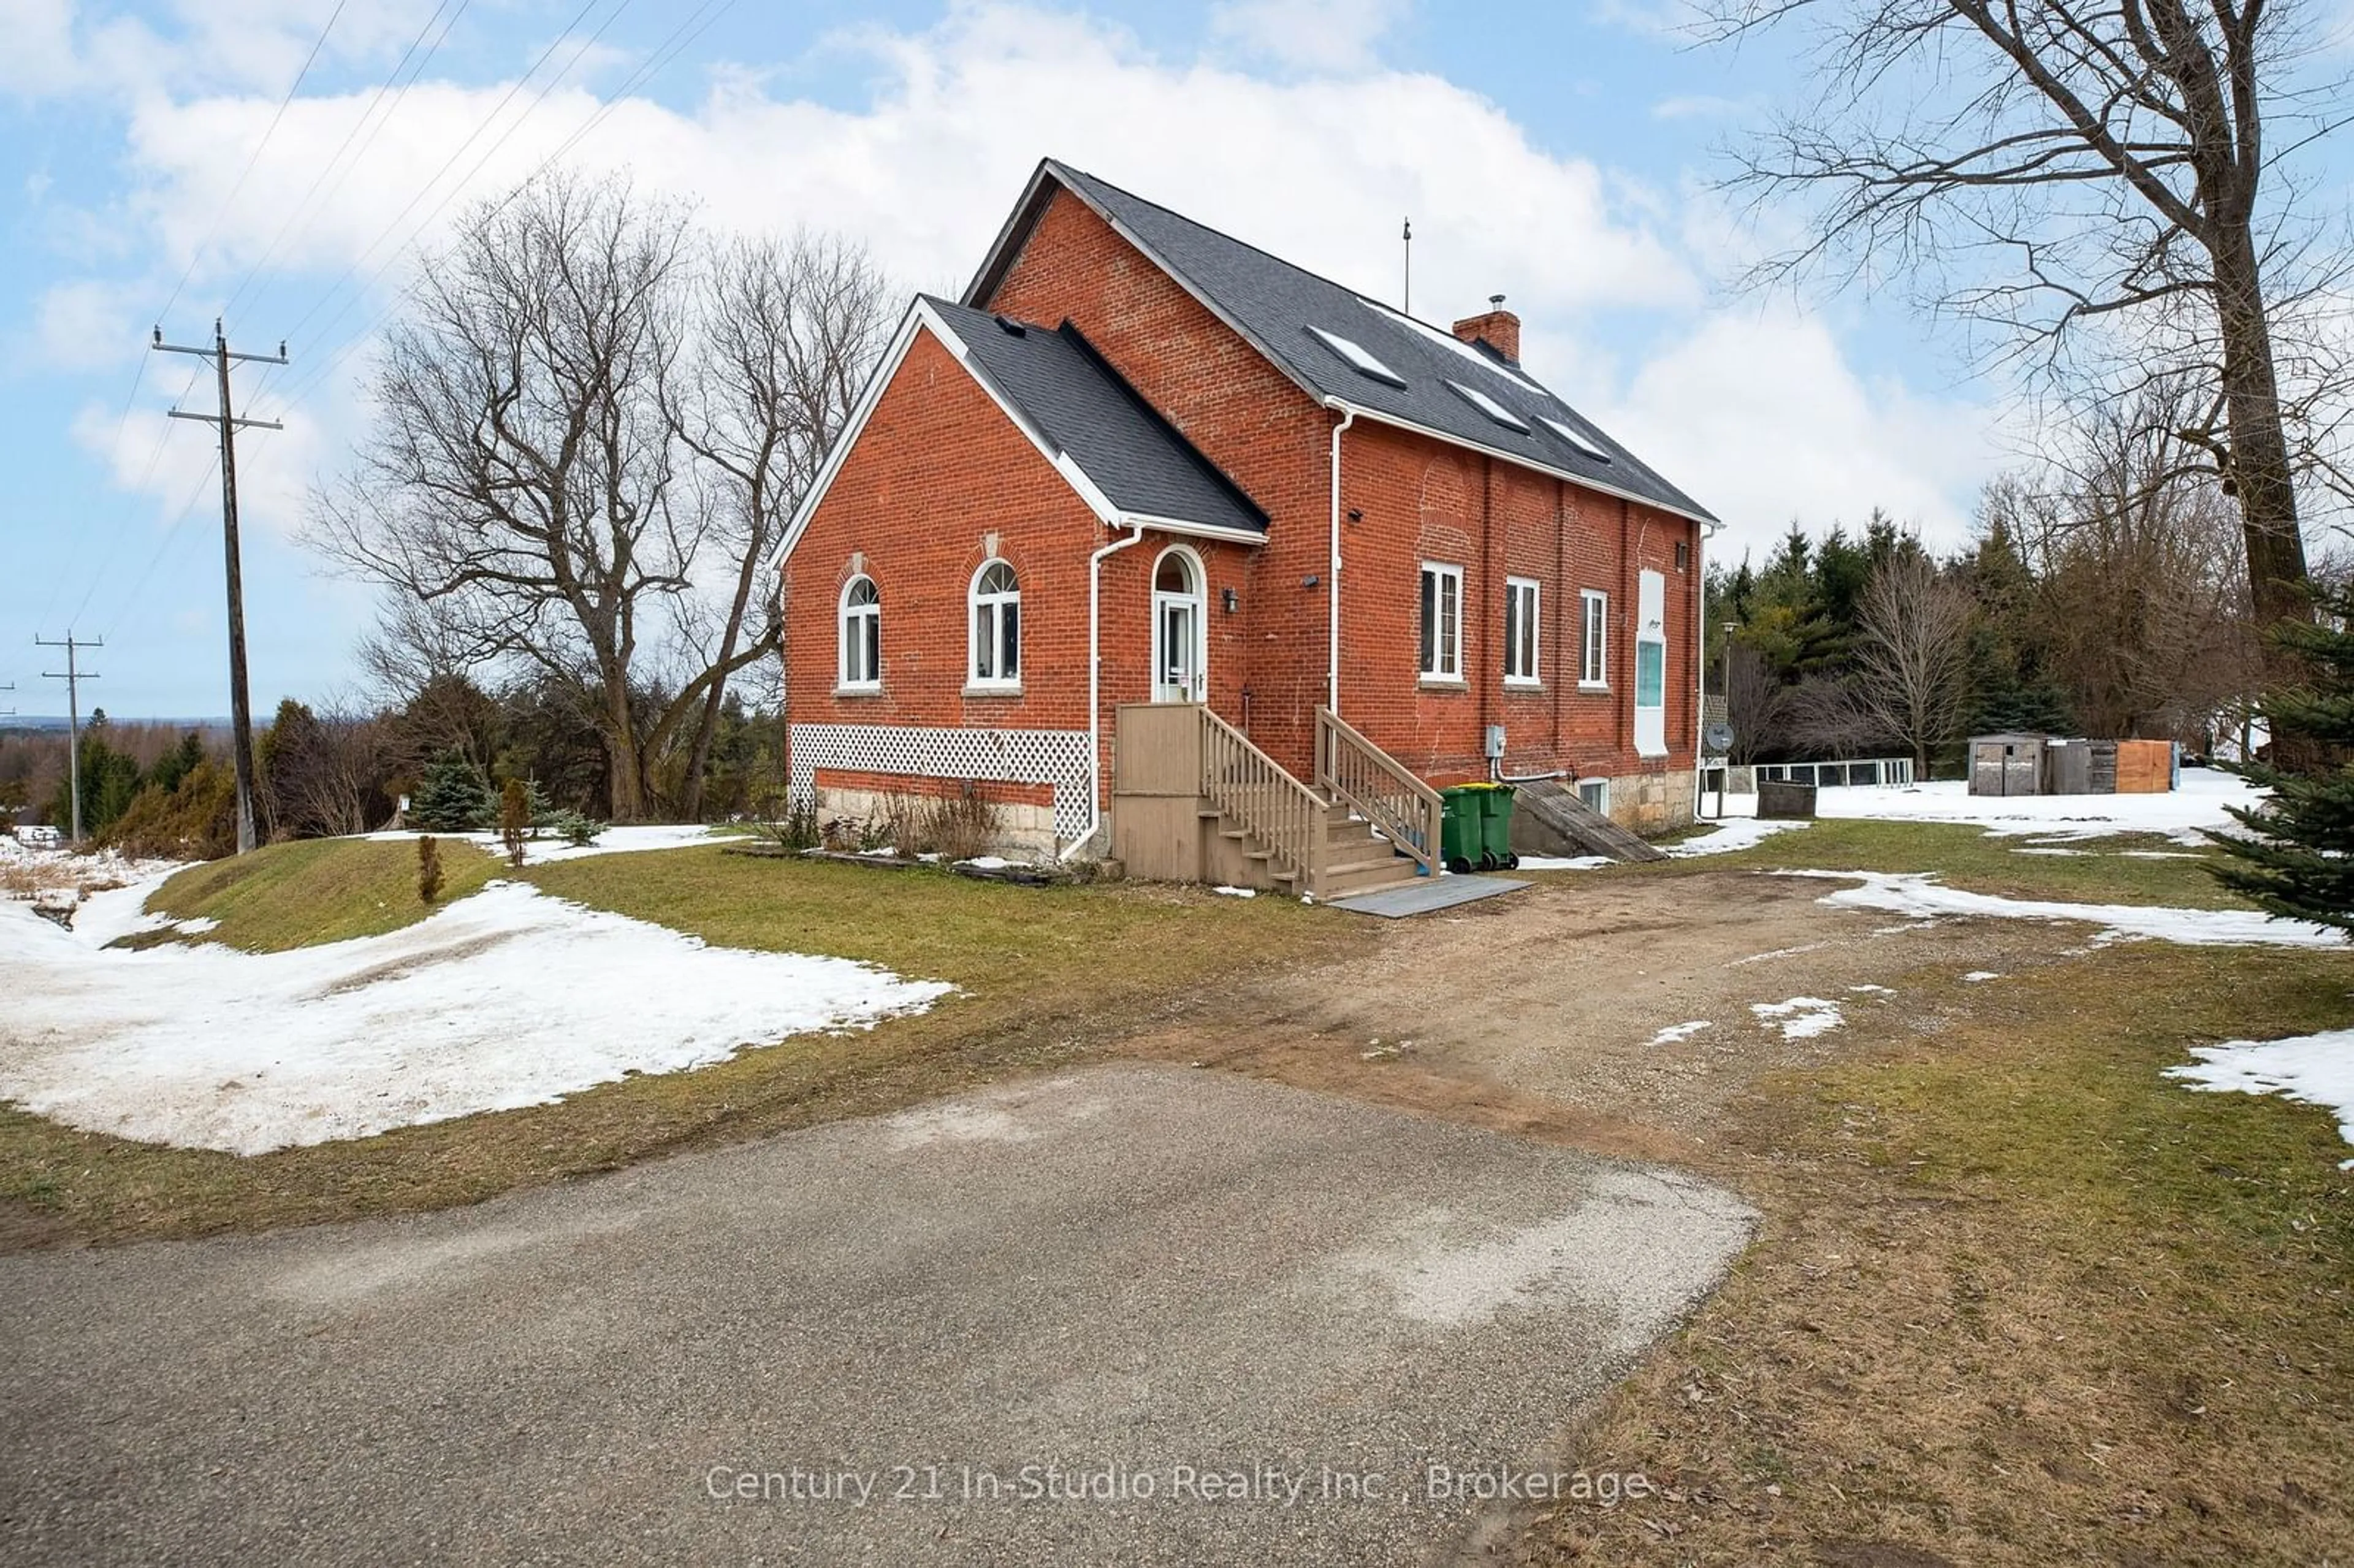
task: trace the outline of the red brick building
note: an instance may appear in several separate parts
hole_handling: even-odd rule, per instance
[[[1698,726],[1701,546],[1712,516],[1528,376],[1519,364],[1518,319],[1500,307],[1440,330],[1052,160],[1042,164],[961,302],[917,299],[787,535],[782,566],[790,762],[795,789],[844,792],[977,780],[1036,842],[1067,851],[1092,835],[1107,808],[1118,704],[1202,702],[1296,775],[1310,779],[1317,709],[1326,706],[1428,783],[1566,774],[1591,803],[1634,825],[1662,826],[1690,815]]]

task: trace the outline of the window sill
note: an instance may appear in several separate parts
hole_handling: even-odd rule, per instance
[[[1610,688],[1607,683],[1596,683],[1581,681],[1576,688],[1580,693],[1595,694],[1608,694]]]
[[[838,699],[877,698],[885,695],[880,683],[872,684],[838,684],[833,690],[833,695]]]
[[[1460,676],[1437,676],[1426,674],[1418,677],[1418,684],[1421,688],[1446,691],[1463,691],[1468,689],[1468,683]]]
[[[1506,676],[1501,684],[1509,692],[1541,694],[1545,690],[1543,682],[1539,678]]]
[[[962,689],[961,694],[966,698],[1002,698],[1019,699],[1024,694],[1022,683],[986,683],[968,682]]]

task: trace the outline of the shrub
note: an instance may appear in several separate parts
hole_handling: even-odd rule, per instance
[[[523,779],[510,777],[504,784],[501,794],[500,826],[502,843],[512,866],[520,869],[525,863],[527,838],[532,829],[532,817],[526,784]]]
[[[199,759],[168,790],[153,785],[140,791],[100,840],[131,856],[200,860],[221,858],[235,852],[235,780],[229,769],[208,759]]]
[[[429,905],[435,902],[442,886],[443,875],[437,841],[430,834],[421,836],[418,841],[418,885],[420,900]]]
[[[924,810],[920,836],[928,847],[952,862],[970,859],[981,854],[1001,838],[1002,821],[998,806],[982,797],[972,784],[965,783],[957,794],[931,800]]]
[[[770,786],[763,788],[751,802],[751,822],[760,836],[787,851],[800,851],[817,847],[822,839],[816,804],[813,800],[794,800],[784,788]]]
[[[549,812],[541,826],[573,847],[585,847],[593,844],[607,825],[568,809]]]
[[[412,825],[435,832],[460,832],[488,828],[493,821],[493,807],[489,787],[479,768],[461,754],[452,751],[445,753],[428,768],[412,796],[408,818]]]

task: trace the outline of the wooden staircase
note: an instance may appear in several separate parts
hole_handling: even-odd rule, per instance
[[[1302,782],[1207,707],[1194,705],[1128,705],[1119,709],[1114,789],[1113,852],[1137,877],[1249,886],[1335,900],[1437,874],[1439,802],[1437,794],[1329,713],[1319,711],[1317,788]]]

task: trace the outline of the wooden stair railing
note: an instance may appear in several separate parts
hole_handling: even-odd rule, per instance
[[[1338,802],[1343,803],[1385,835],[1398,852],[1412,857],[1426,875],[1437,875],[1443,804],[1437,793],[1329,709],[1319,707],[1316,723],[1316,783]]]
[[[1273,868],[1289,874],[1299,891],[1314,890],[1323,869],[1327,803],[1204,704],[1196,708],[1201,726],[1201,793],[1214,807],[1250,833],[1266,852]]]

